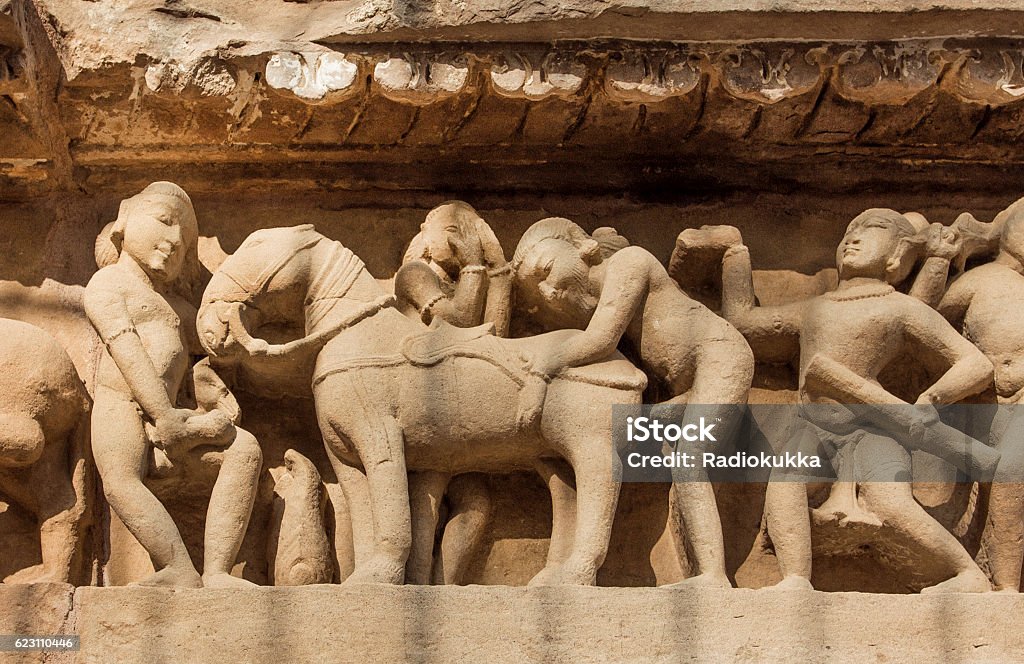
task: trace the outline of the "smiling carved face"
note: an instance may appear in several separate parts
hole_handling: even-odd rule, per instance
[[[126,254],[140,266],[150,278],[157,282],[166,283],[174,281],[180,273],[185,260],[187,248],[197,241],[198,232],[194,216],[184,209],[184,203],[170,196],[154,195],[134,201],[127,212],[121,244],[122,253]]]

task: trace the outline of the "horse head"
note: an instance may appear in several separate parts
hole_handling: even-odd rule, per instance
[[[304,300],[311,278],[310,249],[326,238],[308,225],[259,230],[249,235],[236,251],[226,259],[213,275],[204,293],[197,319],[197,329],[202,346],[212,357],[226,361],[237,361],[247,356],[265,354],[270,346],[266,341],[254,337],[252,331],[269,324],[294,324],[304,318]]]

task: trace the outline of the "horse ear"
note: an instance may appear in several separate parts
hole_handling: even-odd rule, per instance
[[[486,263],[490,267],[500,267],[506,265],[506,259],[499,241],[490,226],[479,216],[473,216],[473,223],[482,247]]]

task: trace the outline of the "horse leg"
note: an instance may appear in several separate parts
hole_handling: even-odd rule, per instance
[[[478,473],[471,473],[457,476],[449,487],[448,494],[452,512],[444,528],[441,545],[441,552],[435,577],[435,583],[439,582],[449,585],[462,584],[473,553],[480,543],[486,526],[490,519],[492,503],[488,488],[486,476]]]
[[[412,540],[408,479],[404,454],[404,435],[395,417],[384,415],[376,422],[353,418],[350,422],[353,426],[345,431],[345,436],[353,445],[363,463],[366,472],[374,530],[373,556],[362,564],[358,564],[346,583],[377,582],[399,584],[404,580],[405,566],[410,552]]]
[[[430,585],[433,553],[441,502],[450,478],[448,474],[433,471],[409,472],[409,487],[412,533],[411,549],[406,567],[406,583],[424,585]]]
[[[348,522],[335,524],[338,530],[344,529],[349,532],[342,534],[342,539],[347,542],[344,553],[339,551],[340,580],[344,580],[351,574],[355,567],[371,557],[373,552],[374,532],[367,479],[364,472],[343,462],[332,450],[329,443],[327,449],[327,456],[335,472],[348,512]]]
[[[577,510],[575,535],[571,551],[558,570],[546,578],[539,575],[530,584],[552,583],[586,585],[595,585],[597,573],[607,554],[620,488],[618,479],[621,475],[620,460],[611,447],[612,435],[607,429],[587,431],[579,422],[592,420],[590,414],[581,413],[579,420],[558,425],[556,446],[572,465],[576,477],[577,497]],[[544,437],[554,441],[550,431]]]
[[[574,540],[577,511],[577,499],[571,467],[565,461],[554,459],[539,459],[534,466],[548,487],[552,503],[552,530],[545,568],[530,582],[536,585],[545,585],[556,576],[560,565],[569,557]]]

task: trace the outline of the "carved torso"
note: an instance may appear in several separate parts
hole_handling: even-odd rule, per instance
[[[128,316],[158,374],[162,378],[173,403],[189,364],[187,324],[190,306],[177,298],[160,294],[115,264],[105,269],[93,279],[98,281],[97,286],[113,290],[124,301]],[[107,352],[100,361],[97,379],[97,384],[125,395],[131,394],[120,370]]]
[[[807,365],[816,354],[821,353],[836,361],[859,376],[877,384],[877,375],[905,348],[904,329],[901,323],[905,302],[910,296],[895,292],[891,287],[881,285],[851,289],[842,294],[832,292],[811,300],[805,313],[800,341],[801,391],[804,399],[814,403],[822,397],[803,387],[803,380]]]
[[[1000,264],[987,264],[968,271],[957,284],[971,290],[972,296],[963,320],[962,333],[987,356],[994,366],[996,393],[1002,398],[1010,398],[1024,388],[1024,314],[1019,310],[1024,301],[1024,276],[1010,268]]]

